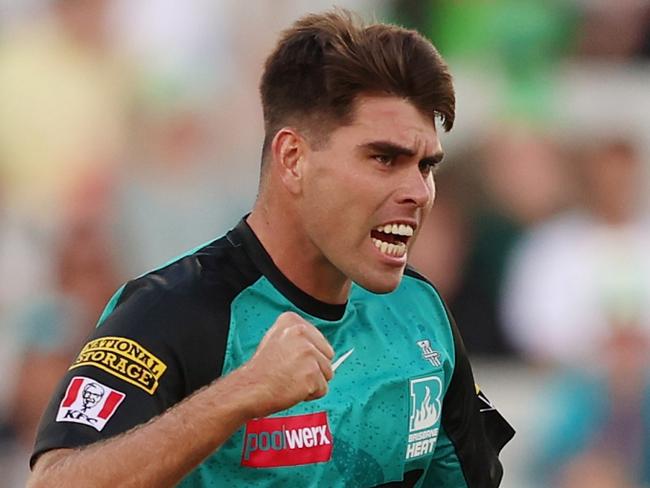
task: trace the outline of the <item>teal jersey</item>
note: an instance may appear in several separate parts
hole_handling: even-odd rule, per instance
[[[181,487],[266,486],[370,487],[379,486],[498,487],[502,472],[497,454],[514,432],[475,385],[472,372],[456,328],[434,286],[409,268],[396,291],[379,296],[354,284],[346,305],[324,304],[300,290],[280,272],[244,220],[229,234],[125,285],[110,302],[96,330],[80,352],[48,408],[40,428],[33,458],[49,449],[85,445],[123,432],[154,417],[200,388],[238,368],[251,358],[264,335],[282,312],[293,311],[315,325],[334,347],[336,371],[325,396],[264,418],[251,419],[180,483]]]

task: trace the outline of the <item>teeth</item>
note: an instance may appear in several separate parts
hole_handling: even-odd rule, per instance
[[[414,234],[414,230],[410,225],[400,224],[387,224],[382,226],[378,226],[375,230],[384,233],[405,236],[409,237]]]
[[[406,245],[403,243],[398,243],[400,244],[395,244],[392,251],[392,255],[393,255],[397,257],[402,257],[406,252]]]
[[[413,228],[410,226],[402,224],[399,224],[398,234],[404,236],[412,236],[413,234]]]
[[[400,257],[405,256],[407,247],[405,243],[401,243],[394,244],[383,241],[373,238],[372,240],[373,244],[383,253],[393,256]]]
[[[382,239],[373,238],[372,239],[373,244],[383,253],[391,256],[400,257],[404,256],[406,253],[407,247],[404,242],[391,243],[380,240]],[[407,224],[400,224],[394,223],[392,224],[387,224],[378,226],[374,230],[382,233],[410,237],[414,235],[414,230],[412,226]]]

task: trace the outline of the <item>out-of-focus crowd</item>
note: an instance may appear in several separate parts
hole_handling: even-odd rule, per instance
[[[437,202],[411,256],[411,262],[433,280],[450,305],[472,356],[476,359],[479,379],[513,390],[515,401],[498,407],[514,413],[519,436],[506,448],[525,451],[504,481],[504,487],[635,488],[650,485],[650,222],[648,215],[650,100],[650,4],[640,0],[560,1],[510,0],[480,1],[358,0],[339,3],[371,16],[411,26],[430,36],[451,64],[458,91],[457,128],[442,140],[448,155],[437,175]],[[232,0],[28,0],[0,0],[0,413],[0,487],[23,486],[36,425],[49,396],[115,289],[122,283],[227,230],[251,207],[256,190],[263,129],[256,87],[262,63],[278,31],[303,12],[326,9],[330,2],[301,0],[255,2],[255,6]],[[480,375],[481,362],[499,365],[494,371],[523,371],[521,382],[535,382],[533,394],[517,396],[518,384],[505,384]],[[490,391],[497,403],[503,392]]]

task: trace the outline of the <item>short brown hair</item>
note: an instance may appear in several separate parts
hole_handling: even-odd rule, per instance
[[[448,67],[434,46],[417,32],[393,25],[383,24],[364,25],[347,10],[337,9],[321,14],[310,14],[296,21],[291,28],[283,32],[274,50],[267,59],[260,85],[265,127],[263,160],[277,131],[287,125],[292,125],[319,139],[327,136],[335,127],[351,123],[355,99],[362,94],[387,94],[406,98],[421,112],[441,119],[444,128],[448,131],[452,128],[455,115],[455,95]]]

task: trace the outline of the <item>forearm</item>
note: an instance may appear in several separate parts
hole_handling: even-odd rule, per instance
[[[174,486],[204,459],[222,445],[238,428],[255,415],[250,386],[245,374],[237,371],[201,390],[156,418],[119,436],[83,448],[71,450],[60,456],[58,452],[46,453],[37,463],[28,486],[32,488],[62,486],[92,486],[155,487]]]

